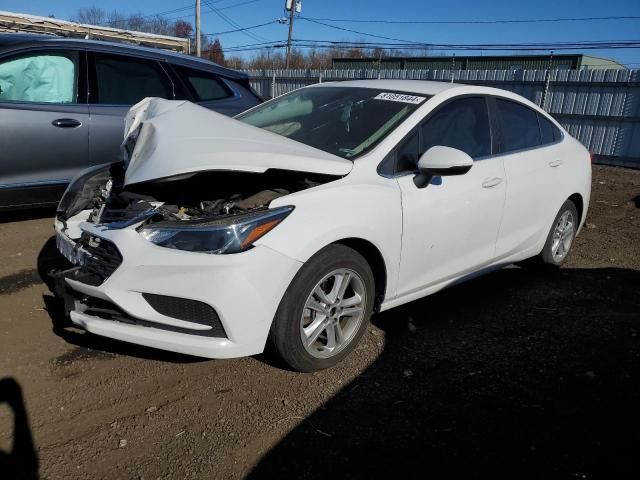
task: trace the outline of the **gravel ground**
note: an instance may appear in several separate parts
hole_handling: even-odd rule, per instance
[[[377,316],[357,351],[335,369],[307,375],[286,371],[269,355],[233,360],[211,361],[161,352],[97,337],[63,326],[59,302],[52,298],[40,275],[54,257],[50,212],[28,212],[3,217],[0,224],[0,377],[11,378],[0,383],[0,478],[176,478],[324,478],[421,477],[437,471],[482,478],[487,473],[524,477],[592,478],[638,467],[637,450],[640,440],[640,171],[595,166],[592,202],[588,220],[565,267],[554,273],[529,267],[509,267]]]

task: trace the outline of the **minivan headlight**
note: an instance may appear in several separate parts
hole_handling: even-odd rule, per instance
[[[170,222],[159,222],[143,226],[139,231],[142,237],[155,244],[164,247],[187,251],[217,254],[228,254],[241,252],[251,248],[256,241],[274,228],[294,210],[293,205],[227,217],[223,219]]]

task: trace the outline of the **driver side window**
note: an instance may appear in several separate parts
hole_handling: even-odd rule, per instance
[[[491,141],[489,115],[486,100],[482,97],[465,97],[448,103],[431,114],[418,130],[414,132],[401,144],[396,153],[397,165],[396,169],[398,173],[416,170],[419,157],[430,148],[437,145],[455,148],[463,151],[474,159],[491,154]]]

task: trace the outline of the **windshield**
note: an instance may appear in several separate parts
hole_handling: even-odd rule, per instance
[[[411,113],[429,97],[377,89],[333,86],[327,87],[302,89],[283,96],[235,117],[240,121],[253,125],[347,159],[354,158],[368,150],[384,138]]]

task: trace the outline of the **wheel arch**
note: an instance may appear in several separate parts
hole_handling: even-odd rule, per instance
[[[579,223],[581,223],[584,210],[584,201],[582,195],[579,193],[574,193],[568,197],[568,200],[572,201],[576,207],[578,215],[578,219]]]
[[[384,299],[387,286],[387,270],[385,262],[381,252],[374,244],[367,240],[355,237],[346,238],[332,242],[332,244],[339,244],[351,248],[361,254],[365,259],[371,268],[374,276],[375,290],[375,296],[374,311],[377,312]]]

